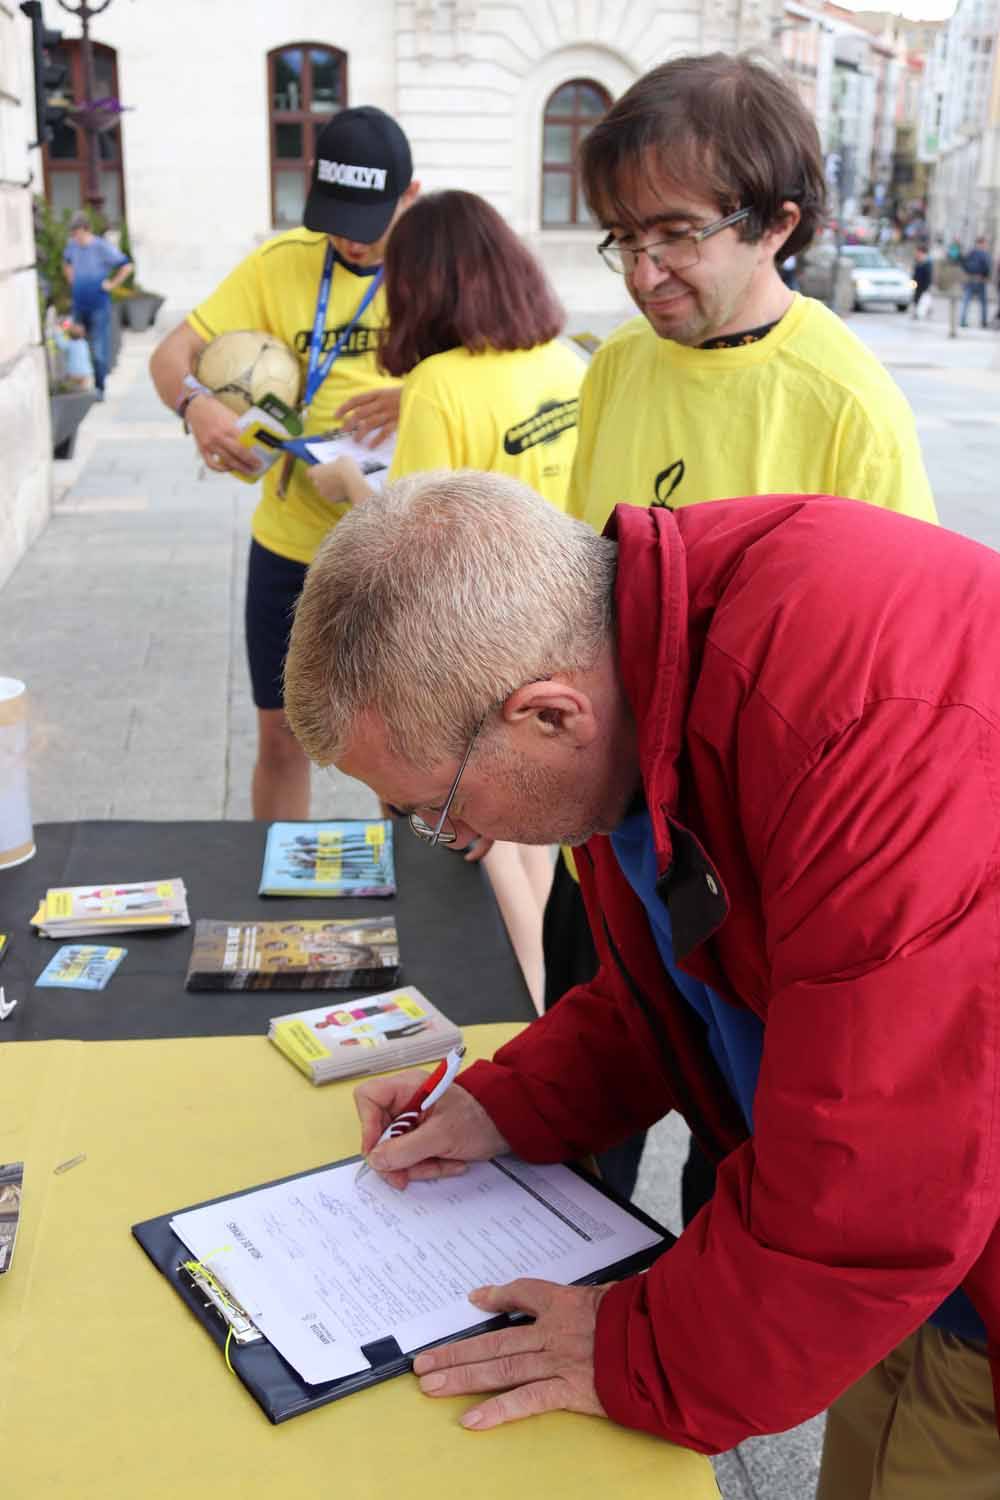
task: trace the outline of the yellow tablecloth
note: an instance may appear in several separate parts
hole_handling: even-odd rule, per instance
[[[596,1419],[558,1412],[483,1434],[467,1433],[456,1420],[468,1402],[423,1398],[409,1375],[273,1427],[225,1365],[216,1347],[130,1235],[131,1223],[349,1155],[358,1148],[350,1085],[313,1088],[261,1037],[112,1042],[43,1042],[0,1046],[0,1162],[25,1160],[22,1220],[11,1270],[0,1279],[0,1493],[8,1500],[226,1500],[331,1495],[341,1500],[395,1500],[415,1492],[434,1500],[517,1500],[605,1494],[639,1500],[711,1500],[719,1494],[707,1459]],[[466,1029],[471,1056],[487,1056],[518,1028],[498,1025]],[[80,1152],[87,1160],[59,1176],[52,1169]]]

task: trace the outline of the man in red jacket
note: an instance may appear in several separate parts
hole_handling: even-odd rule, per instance
[[[596,1290],[521,1281],[473,1295],[480,1307],[531,1312],[536,1321],[419,1356],[415,1367],[428,1394],[499,1391],[461,1419],[476,1429],[557,1407],[596,1413],[708,1453],[791,1426],[837,1402],[819,1493],[823,1500],[966,1500],[1000,1494],[1000,1461],[986,1341],[1000,1334],[1000,996],[1000,682],[994,645],[1000,624],[1000,556],[907,516],[831,497],[750,497],[670,511],[619,506],[603,539],[499,475],[415,475],[342,521],[313,564],[295,620],[286,683],[289,720],[311,758],[363,778],[425,837],[574,843],[601,971],[487,1062],[472,1066],[416,1133],[373,1151],[371,1162],[395,1184],[462,1171],[465,1163],[511,1149],[530,1160],[555,1162],[605,1148],[677,1107],[719,1167],[715,1197],[647,1274]],[[366,1152],[414,1083],[409,1074],[365,1084],[357,1096]]]

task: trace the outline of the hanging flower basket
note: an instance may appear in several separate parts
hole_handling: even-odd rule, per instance
[[[68,120],[80,130],[103,133],[115,128],[126,108],[117,100],[111,97],[90,101],[83,101],[70,109],[67,114]]]

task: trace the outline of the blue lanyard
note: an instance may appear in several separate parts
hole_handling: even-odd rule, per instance
[[[325,380],[359,320],[372,302],[382,281],[382,267],[372,278],[364,297],[349,324],[320,364],[320,354],[325,333],[326,317],[334,264],[334,246],[328,242],[310,343],[305,395],[302,416],[307,413],[319,389]]]

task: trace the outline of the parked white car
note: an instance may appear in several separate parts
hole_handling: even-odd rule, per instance
[[[840,252],[841,258],[851,264],[854,289],[854,310],[864,310],[880,304],[893,304],[900,312],[905,312],[911,304],[916,285],[908,272],[899,268],[878,249],[868,245],[844,245]]]

